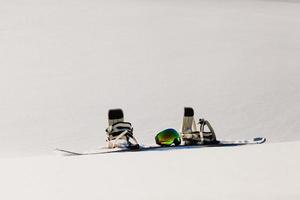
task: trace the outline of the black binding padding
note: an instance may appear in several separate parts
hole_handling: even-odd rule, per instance
[[[120,119],[124,118],[123,112],[122,109],[112,109],[110,110],[109,110],[108,114],[108,118],[111,120]]]
[[[184,116],[187,117],[193,117],[194,116],[194,112],[193,108],[189,107],[185,107],[184,110]]]

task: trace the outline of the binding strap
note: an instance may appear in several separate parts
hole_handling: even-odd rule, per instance
[[[118,122],[110,126],[106,129],[107,134],[110,136],[115,137],[119,135],[125,131],[130,135],[132,135],[133,128],[131,124],[132,123],[126,122]]]

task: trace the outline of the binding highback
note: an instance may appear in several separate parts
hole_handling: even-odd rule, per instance
[[[200,133],[197,129],[196,123],[194,117],[194,112],[193,108],[189,107],[185,107],[184,110],[184,115],[183,119],[181,137],[182,135],[182,140],[184,141],[185,145],[190,145],[195,144],[199,142],[201,142],[201,138]]]
[[[185,107],[184,110],[184,114],[182,126],[182,134],[189,133],[191,133],[197,131],[196,125],[194,117],[194,112],[193,108],[189,107]]]
[[[124,122],[124,115],[122,109],[110,109],[108,112],[108,122],[109,126],[113,126],[112,125],[117,123],[120,122]]]

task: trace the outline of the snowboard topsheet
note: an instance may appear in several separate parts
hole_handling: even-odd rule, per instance
[[[157,146],[159,145],[148,146],[140,145],[139,149],[121,148],[115,148],[111,149],[107,148],[101,148],[86,152],[79,152],[71,151],[63,149],[58,149],[60,148],[54,149],[57,151],[67,156],[89,155],[102,154],[113,153],[130,152],[151,151],[175,150],[184,149],[204,148],[209,147],[229,147],[245,145],[256,144],[261,144],[265,142],[266,138],[259,137],[249,140],[245,140],[225,141],[220,141],[220,143],[216,144],[201,144],[201,143],[193,145],[189,145],[169,146]]]

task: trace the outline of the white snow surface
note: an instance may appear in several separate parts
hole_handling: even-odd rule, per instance
[[[90,199],[230,199],[300,199],[299,171],[300,107],[300,2],[295,0],[93,0],[0,0],[0,195],[0,199]],[[142,144],[153,144],[155,134],[160,130],[171,127],[180,130],[184,105],[195,108],[197,118],[204,117],[210,121],[220,139],[248,139],[259,136],[266,137],[269,144],[224,148],[209,148],[142,152],[89,156],[67,157],[53,156],[53,149],[60,148],[82,151],[105,145],[108,108],[123,108],[126,120],[132,122],[135,135]]]
[[[299,156],[295,156],[300,150],[300,142],[289,142],[285,143],[272,143],[260,145],[227,148],[221,147],[211,148],[164,151],[141,152],[69,157],[50,156],[8,159],[1,159],[0,176],[1,199],[37,199],[52,200],[69,199],[76,200],[87,199],[91,200],[108,199],[130,199],[134,200],[151,199],[163,200],[168,199],[207,199],[214,200],[225,199],[232,200],[285,199],[296,200],[300,199],[299,166],[300,160]]]

